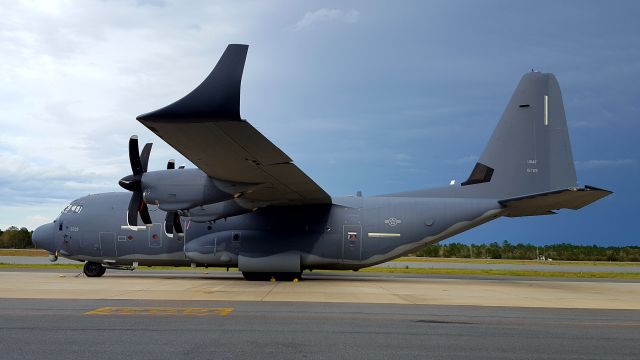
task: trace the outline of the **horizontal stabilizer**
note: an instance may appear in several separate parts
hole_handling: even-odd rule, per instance
[[[504,216],[513,217],[544,215],[554,214],[553,210],[564,209],[568,209],[577,210],[611,194],[613,192],[586,185],[584,188],[572,188],[553,191],[502,200],[498,202],[508,211]]]

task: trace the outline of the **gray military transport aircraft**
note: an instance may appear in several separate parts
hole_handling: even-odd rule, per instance
[[[120,192],[89,195],[72,201],[52,223],[40,226],[33,233],[33,244],[50,252],[52,262],[60,256],[84,262],[84,273],[90,277],[101,277],[107,269],[133,269],[139,266],[199,266],[238,267],[247,280],[290,279],[299,277],[304,269],[359,269],[391,260],[503,216],[513,217],[555,214],[556,209],[579,209],[612,193],[592,186],[578,187],[560,88],[554,74],[532,71],[523,76],[485,149],[466,181],[441,188],[419,190],[368,197],[357,196],[331,197],[295,165],[289,157],[240,116],[240,86],[248,45],[231,44],[226,50],[209,76],[189,94],[164,108],[138,116],[139,121],[196,165],[197,169],[175,168],[175,162],[170,160],[165,170],[146,171],[152,144],[146,144],[140,154],[136,135],[129,140],[129,152],[132,174],[122,178],[118,184],[132,193]]]

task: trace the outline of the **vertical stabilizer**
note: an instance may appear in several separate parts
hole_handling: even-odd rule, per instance
[[[545,192],[576,187],[577,182],[561,93],[558,83],[554,75],[549,73],[529,72],[522,77],[486,147],[468,180],[462,183],[462,187],[474,187],[472,193],[485,197],[505,198]]]

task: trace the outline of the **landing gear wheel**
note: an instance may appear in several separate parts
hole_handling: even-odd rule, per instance
[[[276,273],[260,272],[242,272],[244,279],[250,281],[270,281],[272,278],[277,281],[293,281],[296,279],[300,280],[301,278],[302,272],[280,272]]]
[[[106,271],[106,270],[101,264],[93,262],[86,262],[84,265],[83,270],[84,274],[88,277],[101,277]]]
[[[301,278],[302,272],[282,272],[280,273],[275,273],[273,274],[274,278],[278,281],[294,281],[294,279],[296,279],[300,280]]]
[[[248,281],[268,281],[272,278],[270,273],[256,272],[242,272],[243,277]]]

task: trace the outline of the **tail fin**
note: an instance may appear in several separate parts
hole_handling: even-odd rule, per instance
[[[502,199],[577,187],[577,182],[560,88],[554,75],[549,73],[529,72],[522,77],[488,144],[474,168],[467,181],[460,184],[464,187],[475,187],[472,192],[478,195]]]

